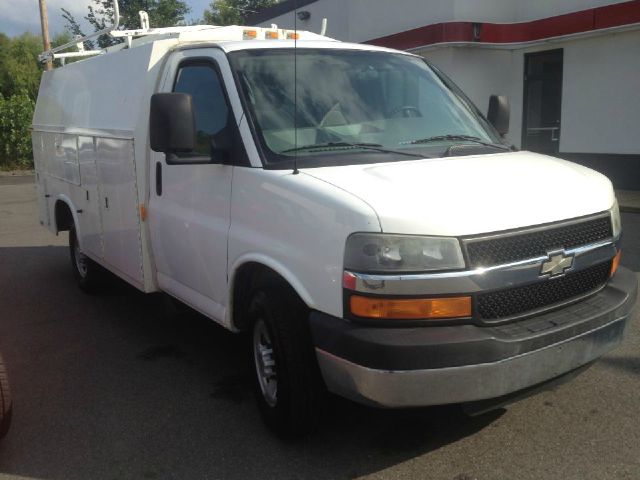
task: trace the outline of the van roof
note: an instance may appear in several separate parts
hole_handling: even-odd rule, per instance
[[[179,45],[215,45],[227,52],[249,49],[292,48],[327,48],[395,52],[396,50],[366,44],[348,43],[340,41],[308,31],[270,28],[235,26],[219,26],[202,25],[196,26],[159,29],[155,29],[144,35],[136,38],[132,43],[131,48],[160,40],[176,40]],[[125,46],[121,44],[115,47],[111,47],[106,51],[114,51],[121,50]],[[292,36],[297,35],[297,42]]]
[[[215,45],[226,52],[231,52],[243,50],[289,48],[307,49],[311,48],[371,51],[393,52],[398,54],[397,50],[365,44],[350,43],[337,41],[315,40],[307,40],[295,42],[292,40],[282,40],[266,42],[258,40],[254,41],[231,41],[209,42],[202,40],[203,41],[184,42],[180,42],[181,45],[195,47],[200,46]]]
[[[126,50],[134,50],[144,45],[155,44],[173,45],[179,47],[217,46],[227,52],[252,49],[289,48],[315,48],[397,52],[396,50],[365,44],[346,43],[308,31],[257,27],[197,25],[199,26],[161,28],[142,30],[115,30],[110,34],[116,38],[123,38],[127,41],[98,51],[86,52],[93,58]],[[72,54],[57,54],[55,58],[68,56],[75,57],[88,55],[71,53]]]

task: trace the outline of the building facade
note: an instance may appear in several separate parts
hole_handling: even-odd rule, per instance
[[[508,95],[511,106],[509,141],[521,148],[562,157],[592,167],[608,175],[617,188],[640,190],[640,0],[618,2],[607,0],[414,0],[288,0],[253,16],[251,23],[262,26],[276,24],[281,28],[295,28],[320,32],[323,17],[328,20],[327,36],[346,41],[367,43],[410,51],[424,57],[450,76],[481,109],[486,109],[490,94]]]

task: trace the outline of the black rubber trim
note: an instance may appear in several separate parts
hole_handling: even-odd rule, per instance
[[[453,326],[428,326],[399,328],[362,325],[314,311],[310,315],[309,319],[315,346],[329,353],[359,365],[374,369],[399,370],[434,369],[495,362],[536,350],[570,339],[619,319],[628,315],[636,299],[638,284],[635,274],[621,267],[606,287],[597,294],[564,308],[510,323],[493,326],[459,325]]]

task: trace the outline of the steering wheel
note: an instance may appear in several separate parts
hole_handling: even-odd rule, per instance
[[[413,106],[399,106],[392,109],[389,113],[389,117],[394,118],[415,118],[422,117],[422,113],[417,107]]]

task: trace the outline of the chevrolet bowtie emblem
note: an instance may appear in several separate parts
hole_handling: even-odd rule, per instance
[[[569,269],[573,266],[574,256],[565,254],[563,250],[555,252],[548,252],[548,258],[542,265],[540,273],[540,276],[548,276],[551,278],[561,276]]]

